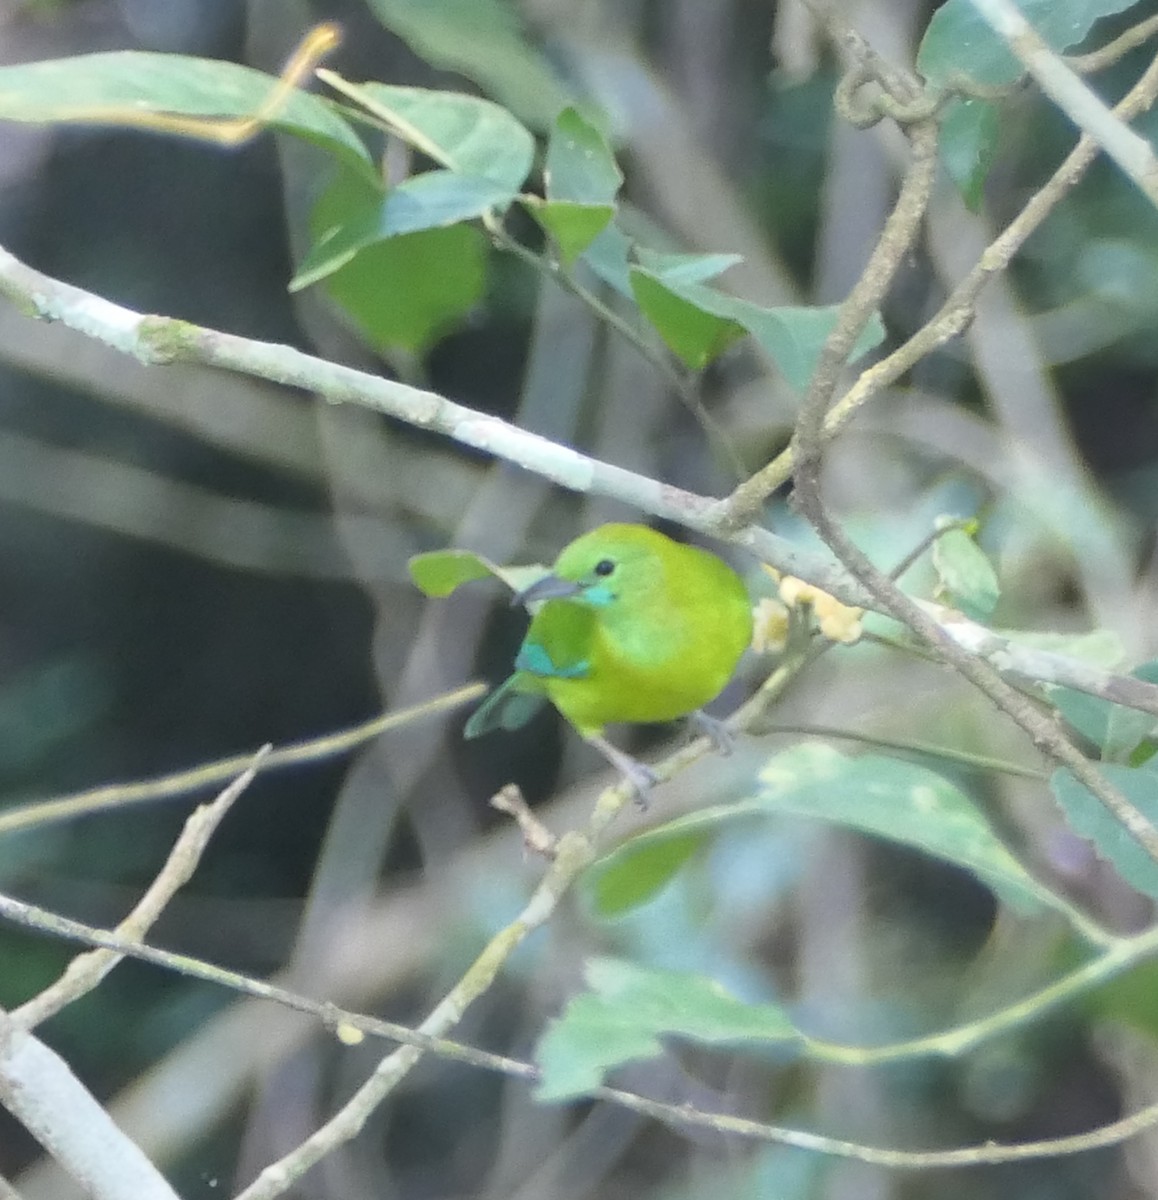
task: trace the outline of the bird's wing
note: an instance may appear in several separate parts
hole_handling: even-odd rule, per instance
[[[592,648],[595,618],[594,610],[582,605],[564,600],[548,601],[536,614],[516,657],[516,670],[543,679],[581,679],[589,675],[591,668],[590,653]]]
[[[569,659],[555,651],[561,661],[556,661],[549,650],[537,641],[532,641],[528,638],[521,646],[515,661],[516,669],[543,678],[554,678],[577,679],[587,676],[590,672],[590,663],[584,659]]]
[[[520,689],[520,676],[512,675],[483,701],[477,710],[471,715],[464,728],[464,737],[473,738],[498,729],[513,731],[525,725],[538,711],[547,700],[541,692],[528,692]]]

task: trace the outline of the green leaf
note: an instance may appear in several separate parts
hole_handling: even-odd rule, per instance
[[[1049,631],[1034,631],[999,629],[995,633],[1022,647],[1064,655],[1107,670],[1117,669],[1125,661],[1125,650],[1120,637],[1115,631],[1101,629],[1072,634]]]
[[[999,130],[998,106],[990,101],[957,98],[950,103],[942,120],[939,153],[948,173],[958,188],[967,207],[974,212],[979,210],[983,194],[984,185],[996,153]]]
[[[499,577],[499,568],[484,558],[472,552],[460,550],[442,550],[422,553],[412,556],[408,562],[408,568],[412,579],[417,587],[428,596],[439,598],[447,596],[463,584],[492,576]]]
[[[742,255],[731,253],[688,254],[660,252],[641,246],[636,246],[636,255],[641,266],[659,276],[666,282],[672,284],[703,283],[716,277],[731,267],[743,261]]]
[[[804,743],[771,757],[759,774],[759,786],[751,797],[736,803],[705,808],[631,838],[589,868],[584,877],[583,888],[598,915],[614,917],[651,898],[707,839],[731,823],[784,815],[819,819],[909,845],[971,872],[1011,906],[1028,912],[1045,904],[1064,909],[1064,905],[1029,875],[993,832],[983,813],[954,785],[927,768],[896,759],[872,755],[849,758],[823,743]],[[638,885],[631,879],[638,870]]]
[[[601,131],[585,119],[573,108],[567,107],[557,118],[550,137],[544,170],[547,199],[590,205],[608,205],[613,202],[623,182],[623,176]]]
[[[690,368],[701,369],[746,331],[760,342],[793,386],[801,392],[807,387],[822,347],[837,320],[838,307],[762,307],[728,295],[688,277],[695,269],[688,256],[676,256],[675,266],[661,273],[641,266],[629,269],[634,298],[669,346]],[[881,342],[885,328],[875,314],[850,356],[854,359]],[[721,256],[708,256],[714,268]]]
[[[618,917],[653,898],[706,841],[716,823],[708,822],[701,830],[685,827],[673,831],[670,824],[628,841],[601,859],[584,873],[582,884],[584,893],[596,914],[603,919]]]
[[[318,74],[348,98],[353,99],[391,128],[400,138],[451,172],[488,181],[512,197],[519,192],[533,164],[535,147],[531,133],[503,107],[480,98],[459,93],[375,83],[354,84],[327,70]]]
[[[744,335],[745,329],[736,321],[713,313],[701,303],[685,298],[654,274],[637,267],[628,269],[632,292],[641,310],[671,349],[690,369],[699,370],[716,358],[729,346]]]
[[[572,999],[562,1015],[550,1024],[535,1054],[543,1075],[536,1094],[541,1100],[560,1100],[580,1095],[599,1085],[607,1072],[625,1063],[660,1057],[664,1051],[661,1037],[673,1036],[707,1045],[764,1044],[795,1045],[803,1039],[779,1006],[768,1004],[747,1004],[728,993],[720,984],[702,976],[645,967],[613,959],[595,959],[587,964],[586,977],[591,990]]]
[[[364,186],[357,194],[349,193],[342,205],[335,204],[329,196],[322,196],[318,205],[331,219],[312,222],[318,231],[316,242],[305,257],[289,287],[291,291],[301,290],[345,266],[367,248],[397,236],[453,226],[476,217],[509,202],[513,195],[492,181],[446,170],[435,170],[411,177],[384,195],[376,189]]]
[[[73,122],[141,125],[141,114],[170,114],[200,118],[238,118],[256,113],[278,83],[277,78],[237,64],[168,54],[127,51],[87,55],[0,68],[0,120],[40,123]],[[274,129],[294,135],[320,146],[370,179],[376,172],[365,146],[348,124],[317,96],[294,88],[269,124]]]
[[[965,529],[949,529],[933,542],[932,558],[939,582],[938,591],[947,594],[953,604],[967,615],[976,620],[984,620],[992,613],[1000,594],[997,577],[988,559]],[[954,517],[942,516],[935,519],[935,527],[942,529],[956,521]]]
[[[850,758],[821,743],[804,743],[772,758],[760,773],[760,789],[750,804],[767,814],[815,817],[911,846],[972,872],[1008,905],[1026,911],[1035,910],[1051,899],[996,836],[985,816],[956,786],[926,767],[873,754]]]
[[[1111,863],[1124,880],[1141,892],[1152,897],[1158,897],[1158,866],[1144,849],[1098,799],[1067,770],[1060,769],[1051,776],[1050,786],[1074,831],[1091,842],[1102,857]],[[1158,774],[1150,767],[1135,768],[1114,764],[1102,764],[1099,768],[1101,774],[1115,787],[1153,824],[1158,823]]]
[[[546,58],[525,39],[518,10],[506,0],[368,0],[378,19],[408,44],[416,54],[437,68],[454,71],[472,80],[507,107],[538,128],[546,128],[560,108],[571,102],[569,92]]]
[[[1063,687],[1054,687],[1049,690],[1050,698],[1072,728],[1097,746],[1104,761],[1127,762],[1135,751],[1153,732],[1157,722],[1153,715],[1113,703],[1096,696]],[[1158,683],[1158,660],[1152,660],[1131,671],[1131,676],[1150,683]]]
[[[984,86],[998,86],[1014,82],[1023,72],[1021,65],[1006,48],[1002,39],[993,32],[970,0],[947,0],[933,15],[920,46],[917,61],[917,69],[933,86],[951,85],[957,75]],[[1080,43],[1100,18],[1122,12],[1134,6],[1137,0],[1016,0],[1017,7],[1052,49],[1062,52]]]
[[[402,348],[420,356],[464,316],[482,297],[485,279],[486,243],[479,231],[463,224],[390,238],[368,246],[326,280],[326,291],[346,310],[366,336],[370,344],[379,349]]]
[[[597,277],[621,295],[629,299],[633,296],[629,270],[629,256],[632,246],[632,240],[613,222],[607,225],[585,250],[581,257]]]
[[[522,204],[555,242],[563,262],[570,266],[591,244],[608,225],[615,213],[614,205],[589,204],[560,200],[546,200],[533,196],[522,197]]]
[[[544,170],[546,199],[533,196],[523,197],[524,206],[555,242],[563,262],[570,266],[591,244],[610,222],[615,212],[614,199],[622,183],[622,175],[602,133],[570,106],[560,113],[552,129]]]
[[[515,592],[521,591],[547,573],[547,568],[541,565],[523,566],[500,566],[473,552],[459,549],[451,549],[427,552],[412,556],[408,563],[408,568],[415,585],[428,596],[439,598],[447,596],[464,584],[489,577],[499,579]]]

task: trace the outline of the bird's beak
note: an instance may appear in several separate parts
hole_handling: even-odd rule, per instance
[[[584,590],[579,583],[563,579],[549,573],[515,594],[510,602],[512,606],[525,605],[550,599],[570,598],[579,594]]]

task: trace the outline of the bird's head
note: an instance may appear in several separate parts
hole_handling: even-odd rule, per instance
[[[516,604],[528,604],[553,599],[568,599],[603,609],[624,597],[631,599],[643,598],[654,588],[661,586],[664,572],[663,555],[665,546],[673,544],[665,536],[644,526],[609,523],[577,538],[562,551],[551,572],[517,594],[512,601]]]

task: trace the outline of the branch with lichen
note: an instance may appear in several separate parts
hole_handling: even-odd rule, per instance
[[[519,466],[570,491],[612,498],[695,531],[734,542],[783,574],[803,579],[853,607],[873,608],[873,596],[831,557],[801,548],[756,523],[737,523],[731,515],[735,501],[703,496],[598,459],[428,391],[318,358],[288,346],[261,342],[166,317],[139,313],[35,270],[0,247],[0,293],[31,318],[56,321],[151,366],[191,363],[304,389],[330,402],[358,404]],[[1158,686],[1099,669],[1067,656],[1030,650],[957,615],[945,628],[947,635],[1000,657],[1001,669],[1044,683],[1066,686],[1158,715]],[[877,372],[873,393],[885,385],[879,373],[894,356],[861,375],[861,381]],[[939,326],[929,350],[951,336]],[[962,328],[972,310],[967,305],[957,316]],[[834,406],[835,413],[848,404],[852,391]]]
[[[70,1175],[96,1200],[177,1200],[176,1194],[140,1149],[117,1128],[105,1111],[60,1057],[31,1032],[38,1025],[90,991],[126,956],[107,946],[76,957],[56,982],[11,1013],[0,1012],[0,1102],[56,1158]],[[193,812],[158,875],[117,931],[117,940],[128,946],[137,946],[176,892],[192,876],[214,831],[253,778],[268,750],[262,750],[213,802]]]

